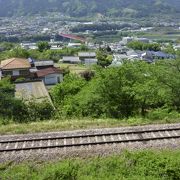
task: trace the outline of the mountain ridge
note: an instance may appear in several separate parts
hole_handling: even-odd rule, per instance
[[[172,15],[176,14],[180,14],[180,0],[145,0],[147,1],[141,0],[113,0],[113,2],[106,0],[67,0],[28,0],[30,1],[24,0],[0,0],[0,17],[12,16],[33,15],[40,13],[53,12],[58,12],[74,17],[92,16],[95,14],[99,13],[106,16],[119,17],[136,17],[134,18],[142,17],[146,17],[158,14],[174,16]]]

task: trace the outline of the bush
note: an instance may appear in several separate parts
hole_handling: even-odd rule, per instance
[[[176,111],[171,111],[167,108],[157,108],[159,109],[152,110],[152,111],[148,113],[147,117],[152,120],[159,120],[168,119],[166,120],[171,119],[176,119],[180,118],[180,113],[179,113]]]
[[[81,77],[83,77],[86,81],[90,81],[95,75],[96,74],[92,71],[88,70],[80,73]]]
[[[32,102],[28,102],[25,106],[26,111],[23,111],[27,114],[24,114],[25,118],[23,119],[18,119],[17,117],[18,122],[29,122],[41,120],[47,120],[51,118],[54,114],[54,108],[50,102],[46,101],[40,102],[36,103],[38,102],[30,101]]]
[[[15,80],[16,83],[20,82],[24,82],[25,80],[25,78],[23,77],[21,77]]]
[[[179,180],[180,174],[180,165],[179,161],[180,157],[180,151],[165,151],[161,152],[153,151],[141,151],[137,152],[125,152],[120,155],[116,155],[107,157],[99,157],[87,159],[75,159],[58,162],[38,164],[38,165],[34,162],[29,162],[25,164],[11,165],[0,165],[0,179],[8,179],[29,180],[33,179],[52,180],[78,180],[82,180],[86,179],[91,180],[98,179],[109,180],[113,179],[114,180],[124,179],[153,180],[155,179],[160,180]]]

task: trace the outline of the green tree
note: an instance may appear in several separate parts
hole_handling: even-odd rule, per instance
[[[26,107],[23,103],[23,102],[19,100],[14,98],[15,87],[10,81],[8,78],[5,78],[0,81],[0,116],[4,119],[4,123],[8,123],[5,121],[12,120],[17,120],[24,119],[24,115],[26,115],[26,110],[25,112]]]
[[[1,47],[4,51],[9,50],[10,50],[16,47],[16,44],[14,43],[6,42],[2,42],[4,43],[0,43],[0,49]]]
[[[50,47],[49,43],[44,41],[41,41],[37,43],[38,49],[41,53],[42,52],[46,50],[50,49],[51,45]]]
[[[132,41],[130,42],[126,45],[130,48],[131,48],[135,50],[147,50],[156,51],[160,51],[161,49],[159,44],[157,43],[145,43],[138,41]]]
[[[3,54],[3,59],[14,57],[21,58],[28,58],[29,56],[29,52],[26,50],[19,47],[17,47],[11,50],[7,51],[6,50]]]
[[[167,53],[172,54],[176,54],[176,53],[172,45],[172,44],[169,45],[163,50]]]
[[[180,58],[179,58],[175,60],[170,60],[158,61],[156,64],[156,69],[155,74],[160,85],[163,86],[166,91],[166,97],[165,99],[168,106],[179,111],[180,111]]]
[[[145,116],[148,110],[159,107],[163,106],[165,103],[164,99],[166,96],[165,92],[166,93],[165,89],[161,86],[160,85],[154,72],[156,67],[154,65],[150,65],[144,62],[134,62],[136,63],[128,64],[128,66],[129,66],[127,70],[131,72],[133,76],[135,82],[132,87],[133,92],[135,95],[136,105],[137,111],[139,108],[139,112],[140,110],[142,116]]]
[[[26,106],[27,106],[27,119],[26,117],[27,122],[30,121],[32,121],[47,120],[53,117],[54,113],[54,108],[50,102],[45,100],[41,102],[32,101],[28,102]]]
[[[97,117],[103,116],[108,117],[112,117],[116,118],[123,117],[128,117],[133,114],[134,108],[135,106],[134,95],[128,87],[133,81],[128,83],[124,77],[124,73],[122,69],[116,68],[110,68],[106,69],[101,69],[97,72],[95,77],[74,96],[66,101],[65,100],[62,109],[62,111],[68,115],[86,116]]]
[[[122,118],[141,114],[143,116],[152,111],[158,108],[162,108],[167,107],[170,111],[173,110],[180,111],[180,85],[179,81],[180,77],[180,61],[178,60],[169,60],[159,61],[154,64],[150,64],[140,61],[132,62],[126,61],[119,67],[104,68],[100,67],[96,68],[95,76],[90,81],[86,81],[77,76],[71,75],[66,77],[63,83],[56,86],[52,92],[52,96],[61,113],[66,116],[101,117]]]
[[[96,56],[98,60],[98,65],[103,66],[101,67],[106,67],[110,65],[112,62],[113,58],[114,57],[105,50],[101,49],[96,52]]]
[[[67,74],[65,77],[63,82],[59,84],[58,84],[51,90],[51,94],[54,101],[56,105],[63,105],[63,103],[66,99],[71,97],[77,94],[86,84],[86,83],[85,79],[78,76],[79,75],[71,74]]]

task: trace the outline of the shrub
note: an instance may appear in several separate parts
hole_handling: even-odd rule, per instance
[[[21,78],[16,79],[15,83],[16,81],[16,83],[25,81],[25,78],[23,77],[19,77]]]
[[[171,111],[167,108],[160,108],[153,110],[148,113],[147,117],[152,120],[156,120],[171,119],[175,119],[180,118],[180,113],[179,113],[175,111]]]
[[[28,114],[27,121],[31,121],[46,120],[50,119],[54,114],[54,108],[51,103],[45,100],[45,101],[37,103],[37,102],[32,101],[27,104],[28,111],[27,114]]]
[[[86,81],[90,81],[94,76],[96,74],[92,71],[88,70],[86,71],[85,71],[81,73],[80,72],[81,77],[83,77]]]
[[[150,180],[159,179],[166,180],[179,180],[180,174],[180,165],[179,161],[180,155],[180,151],[165,151],[161,152],[153,151],[139,151],[137,152],[125,152],[120,155],[116,155],[107,157],[99,157],[87,159],[72,159],[59,162],[55,162],[39,164],[38,165],[34,162],[29,162],[24,164],[12,165],[13,164],[5,165],[0,165],[0,179],[15,179],[22,180],[26,179],[29,180],[33,179],[50,180],[71,180],[98,179],[109,180],[130,179],[137,180],[135,179]]]

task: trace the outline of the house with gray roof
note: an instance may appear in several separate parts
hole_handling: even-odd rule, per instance
[[[83,64],[85,61],[85,59],[96,59],[96,52],[79,52],[78,55],[79,58],[82,62]]]
[[[63,63],[77,64],[81,63],[81,61],[79,57],[77,56],[63,56],[63,58],[59,61]]]
[[[90,59],[86,59],[84,60],[85,66],[88,66],[97,65],[98,60],[94,58],[95,59],[92,58],[88,58]]]

